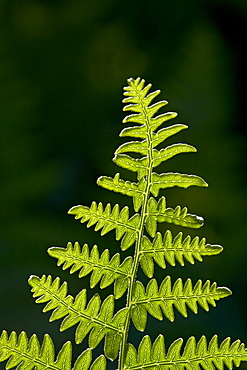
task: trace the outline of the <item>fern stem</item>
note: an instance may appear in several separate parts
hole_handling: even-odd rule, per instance
[[[152,155],[152,141],[151,136],[150,123],[147,111],[145,106],[142,101],[141,96],[138,101],[143,108],[143,112],[145,116],[147,129],[148,139],[148,170],[146,186],[144,198],[143,203],[141,210],[140,224],[140,228],[138,233],[138,237],[135,245],[135,249],[133,261],[133,265],[131,277],[127,295],[127,299],[126,306],[128,309],[128,314],[127,314],[120,348],[119,361],[119,370],[124,370],[124,363],[126,348],[128,333],[130,324],[131,308],[133,298],[133,294],[134,286],[136,279],[140,256],[140,251],[141,243],[144,231],[145,220],[147,208],[147,205],[149,197],[151,184],[152,164],[153,160]],[[136,91],[137,95],[138,93],[137,89]],[[134,85],[130,84],[134,87]]]

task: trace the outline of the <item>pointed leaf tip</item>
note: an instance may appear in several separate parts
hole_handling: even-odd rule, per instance
[[[220,297],[221,298],[227,297],[231,295],[232,295],[232,291],[227,287],[218,287],[217,290]]]
[[[138,77],[135,81],[135,79],[131,77],[127,79],[127,81],[130,85],[131,84],[136,81],[139,81],[140,79],[140,77]]]

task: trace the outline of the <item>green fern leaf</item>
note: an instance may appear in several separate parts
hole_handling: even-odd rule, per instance
[[[147,175],[148,171],[148,159],[149,158],[145,157],[139,159],[137,158],[133,158],[125,154],[117,154],[113,159],[113,160],[117,165],[134,172],[138,172],[138,180],[142,179],[143,177]]]
[[[142,141],[133,141],[122,144],[115,152],[115,156],[117,154],[120,154],[128,152],[134,152],[139,153],[146,156],[148,155],[148,142],[146,139]]]
[[[166,222],[171,223],[185,227],[194,228],[199,228],[203,225],[204,221],[202,217],[193,214],[189,214],[187,209],[185,206],[182,210],[180,206],[178,206],[174,209],[166,207],[166,202],[165,197],[162,196],[158,202],[152,197],[149,198],[147,206],[147,214],[145,222],[146,229],[150,236],[154,237],[156,233],[157,229],[157,222]]]
[[[181,124],[174,124],[174,125],[163,128],[156,132],[153,132],[151,135],[151,139],[152,147],[154,148],[171,136],[179,132],[184,129],[187,129],[188,127],[187,125]]]
[[[191,175],[176,173],[164,173],[162,174],[152,173],[152,179],[151,181],[152,185],[150,190],[152,194],[156,197],[158,196],[159,192],[159,190],[176,186],[180,187],[187,188],[191,186],[201,186],[206,187],[209,185],[200,177],[195,175]]]
[[[53,341],[48,334],[45,334],[42,346],[40,346],[37,336],[34,334],[29,341],[25,332],[23,331],[19,336],[13,331],[8,338],[8,332],[3,331],[0,338],[0,361],[4,361],[8,359],[6,366],[6,370],[15,367],[31,370],[35,367],[38,370],[44,370],[50,367],[56,369],[71,370],[71,363],[72,351],[71,342],[66,342],[63,346],[59,353],[56,362],[55,359],[55,354]]]
[[[157,232],[152,243],[146,236],[142,236],[140,263],[144,272],[148,277],[152,277],[154,272],[154,261],[162,268],[166,268],[166,261],[172,266],[176,265],[177,260],[181,266],[184,266],[185,260],[192,264],[197,260],[201,262],[203,260],[203,256],[207,256],[219,254],[224,249],[219,245],[212,245],[207,243],[205,238],[201,239],[197,236],[192,239],[189,235],[183,239],[183,233],[179,232],[174,239],[170,230],[167,230],[164,235],[163,240],[160,232]]]
[[[114,283],[114,296],[118,299],[124,294],[127,288],[132,269],[132,264],[133,260],[131,256],[127,257],[120,265],[120,253],[115,254],[110,260],[108,248],[100,256],[99,253],[98,248],[95,244],[90,253],[87,243],[81,248],[78,242],[76,242],[73,247],[72,243],[68,243],[66,248],[54,247],[48,249],[49,255],[58,259],[57,265],[62,266],[63,270],[70,268],[70,273],[76,273],[79,269],[79,278],[82,278],[92,272],[90,283],[90,287],[94,288],[100,280],[100,288],[103,289]]]
[[[71,342],[69,341],[65,343],[58,354],[56,361],[53,341],[49,335],[45,334],[43,342],[41,346],[35,333],[28,341],[27,334],[23,331],[19,336],[13,331],[8,338],[8,333],[4,330],[1,335],[0,340],[0,361],[8,360],[6,365],[6,369],[10,369],[17,366],[18,369],[32,370],[34,368],[37,370],[53,369],[64,370],[71,370],[72,349]],[[106,360],[103,355],[99,356],[91,366],[92,358],[92,351],[89,348],[78,357],[72,370],[106,370]]]
[[[84,206],[80,205],[72,207],[68,213],[74,215],[75,215],[75,219],[80,219],[81,223],[88,222],[87,227],[90,227],[96,224],[95,231],[101,230],[101,235],[104,235],[110,231],[116,228],[116,239],[119,240],[123,237],[121,244],[121,249],[124,250],[128,249],[135,241],[137,237],[139,229],[140,220],[140,216],[138,213],[134,215],[129,219],[129,209],[126,205],[120,212],[118,203],[115,205],[111,211],[111,205],[108,203],[104,210],[101,201],[97,206],[97,202],[92,202],[91,207]]]
[[[165,148],[161,149],[162,150],[153,149],[152,155],[153,157],[153,167],[157,167],[159,165],[163,162],[173,157],[178,154],[190,152],[196,152],[196,148],[190,145],[186,144],[180,144],[174,144]]]
[[[142,126],[136,126],[125,128],[120,132],[119,136],[122,137],[126,137],[124,136],[139,138],[147,139],[148,137],[148,133],[146,129],[145,125],[140,125]]]
[[[77,323],[78,325],[75,336],[76,344],[81,343],[88,333],[90,333],[88,342],[90,348],[95,348],[105,336],[105,354],[108,358],[115,359],[118,353],[123,330],[124,323],[128,310],[126,307],[117,312],[113,317],[114,309],[114,297],[111,295],[106,298],[101,305],[100,296],[96,293],[87,304],[86,289],[83,289],[74,299],[71,295],[67,295],[67,281],[60,286],[60,279],[56,278],[53,282],[50,274],[47,278],[44,274],[41,278],[35,276],[31,276],[28,282],[32,287],[33,297],[36,298],[36,303],[43,303],[48,302],[44,308],[43,312],[54,310],[50,318],[51,321],[64,318],[59,329],[62,331],[66,330]],[[110,342],[114,339],[114,343]]]
[[[181,279],[177,279],[172,288],[171,279],[168,275],[162,282],[159,289],[156,279],[151,279],[148,284],[145,291],[143,284],[139,281],[135,283],[131,308],[132,320],[137,329],[142,331],[146,328],[147,312],[159,320],[163,320],[163,315],[171,321],[174,321],[174,312],[173,305],[185,317],[187,317],[187,311],[186,304],[194,313],[198,313],[198,303],[204,310],[209,311],[209,304],[215,307],[216,305],[215,301],[228,296],[231,295],[231,291],[227,288],[223,287],[217,287],[216,282],[211,285],[208,279],[203,286],[200,279],[193,288],[191,279],[187,279],[184,285]]]
[[[247,361],[247,350],[244,345],[244,344],[237,340],[231,344],[231,338],[226,338],[218,347],[218,339],[217,335],[213,336],[208,346],[205,338],[203,335],[197,344],[194,337],[190,337],[186,343],[182,356],[181,353],[181,348],[184,341],[180,338],[173,342],[166,353],[165,348],[164,337],[159,334],[152,346],[150,336],[144,336],[139,346],[137,352],[132,344],[128,344],[124,369],[126,370],[137,369],[139,368],[157,370],[161,369],[168,370],[173,370],[184,369],[189,370],[193,369],[198,370],[202,368],[206,370],[223,370],[224,365],[231,370],[234,366],[239,367],[242,361]]]
[[[134,197],[133,198],[134,209],[137,213],[140,208],[143,202],[144,197],[144,193],[146,185],[146,182],[143,177],[138,183],[134,183],[129,181],[125,181],[121,179],[119,179],[120,174],[118,172],[113,178],[105,176],[98,177],[97,184],[107,189],[126,195]]]

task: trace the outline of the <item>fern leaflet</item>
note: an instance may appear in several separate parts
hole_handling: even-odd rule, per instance
[[[90,208],[85,206],[81,206],[81,205],[73,207],[69,210],[69,214],[75,215],[75,219],[81,219],[82,224],[83,223],[88,221],[87,227],[90,227],[96,224],[95,231],[101,230],[101,235],[104,235],[110,231],[116,228],[116,239],[119,240],[123,237],[121,244],[122,250],[126,250],[134,243],[137,238],[137,234],[139,230],[140,219],[140,215],[138,213],[134,215],[129,219],[129,209],[126,205],[120,212],[119,210],[119,206],[120,205],[116,204],[111,211],[111,205],[108,203],[104,210],[101,201],[97,206],[97,202],[93,202]]]
[[[203,225],[204,221],[202,217],[192,214],[188,213],[188,210],[185,206],[182,210],[180,206],[178,206],[174,209],[166,207],[166,201],[163,195],[158,202],[152,197],[150,197],[147,203],[147,208],[145,222],[145,226],[148,233],[153,237],[155,236],[157,229],[157,222],[164,222],[171,223],[185,227],[192,228],[199,228]]]
[[[22,331],[19,336],[13,331],[8,338],[8,333],[4,330],[1,335],[0,340],[0,361],[8,360],[6,366],[6,370],[18,366],[19,369],[31,370],[35,368],[37,370],[55,369],[60,370],[71,370],[72,350],[71,342],[66,342],[63,346],[58,354],[56,361],[53,341],[49,335],[45,334],[42,345],[41,347],[36,335],[35,334],[28,340],[26,333]],[[77,359],[72,370],[106,370],[106,361],[103,355],[99,356],[91,366],[92,358],[92,354],[90,349],[86,349]]]
[[[125,181],[121,179],[119,179],[120,174],[118,172],[113,178],[105,176],[102,176],[98,178],[97,183],[99,185],[106,189],[121,193],[125,195],[132,196],[133,200],[134,209],[137,213],[138,212],[143,202],[144,196],[144,191],[146,186],[146,182],[144,178],[141,179],[139,183],[134,183],[129,181]]]
[[[35,302],[40,303],[48,302],[44,308],[43,312],[54,310],[50,318],[51,321],[64,318],[59,329],[62,331],[66,330],[72,326],[78,324],[75,335],[75,340],[77,344],[82,342],[86,335],[90,332],[88,343],[90,348],[95,348],[105,336],[105,355],[111,359],[115,359],[117,355],[119,348],[123,330],[123,325],[125,321],[127,313],[127,308],[123,308],[114,315],[114,297],[111,295],[106,298],[101,305],[100,296],[96,293],[87,304],[86,289],[83,289],[74,299],[71,295],[67,295],[67,281],[60,286],[60,279],[56,278],[53,282],[50,274],[47,278],[44,274],[41,278],[34,276],[30,276],[29,283],[32,287],[33,297],[38,297]]]
[[[128,344],[124,369],[129,370],[135,369],[170,370],[184,369],[189,370],[200,370],[201,366],[205,370],[211,370],[215,368],[219,370],[223,370],[224,364],[228,369],[232,369],[234,365],[238,367],[242,361],[247,361],[247,350],[244,345],[239,339],[231,344],[231,340],[228,336],[219,346],[217,335],[213,336],[208,345],[205,336],[202,336],[200,340],[196,343],[195,337],[190,337],[186,343],[182,356],[180,353],[183,342],[183,339],[179,338],[171,344],[167,352],[165,350],[164,336],[160,335],[158,336],[152,346],[150,337],[146,334],[143,338],[138,348],[138,353],[132,344]]]
[[[92,272],[90,283],[90,287],[94,288],[100,280],[100,288],[103,289],[114,283],[114,296],[118,299],[124,294],[128,286],[128,282],[131,275],[133,260],[131,256],[127,257],[120,265],[120,254],[118,253],[114,255],[110,260],[109,255],[109,251],[107,248],[100,256],[99,253],[98,248],[95,244],[90,253],[87,243],[83,245],[82,250],[78,242],[77,241],[73,247],[72,243],[68,243],[66,248],[53,247],[48,249],[49,255],[58,259],[57,265],[62,267],[64,270],[71,267],[70,271],[71,275],[79,270],[79,278],[82,278]]]
[[[213,245],[206,243],[205,237],[200,240],[198,236],[194,237],[191,241],[191,236],[188,235],[183,241],[183,233],[179,232],[174,239],[170,230],[167,230],[164,235],[163,240],[160,232],[157,232],[152,243],[147,236],[143,236],[140,251],[141,254],[140,259],[140,263],[143,270],[146,275],[151,278],[154,272],[154,261],[162,268],[166,268],[166,261],[172,266],[176,265],[177,260],[181,266],[184,266],[184,259],[193,265],[195,263],[195,259],[201,262],[203,260],[202,256],[207,256],[219,254],[224,249],[219,245]]]
[[[161,189],[163,189],[176,186],[178,187],[187,188],[191,186],[202,186],[207,187],[208,185],[201,177],[194,175],[190,175],[177,173],[173,173],[169,172],[171,173],[156,174],[158,173],[152,173],[151,180],[151,188],[150,190],[152,194],[156,197],[158,196],[160,188]]]
[[[145,291],[143,284],[139,281],[135,282],[131,311],[132,321],[137,329],[142,331],[146,328],[147,312],[159,320],[163,320],[163,314],[169,321],[174,321],[174,311],[173,306],[185,317],[187,317],[187,311],[186,304],[194,313],[198,313],[198,303],[205,311],[209,311],[209,304],[211,304],[214,308],[216,305],[215,301],[228,296],[232,294],[228,288],[224,287],[217,287],[216,282],[211,285],[208,279],[203,286],[200,279],[193,288],[191,279],[187,279],[184,285],[181,279],[177,279],[172,288],[170,276],[167,276],[162,282],[159,288],[156,279],[151,279],[148,284]]]

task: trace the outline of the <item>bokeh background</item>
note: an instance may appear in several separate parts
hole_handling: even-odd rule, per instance
[[[66,214],[69,208],[77,204],[90,205],[93,200],[123,205],[131,203],[126,197],[103,190],[95,184],[99,175],[113,176],[119,169],[111,160],[114,150],[124,141],[117,136],[123,127],[122,90],[127,78],[140,76],[153,83],[153,88],[162,90],[160,98],[169,100],[168,110],[180,112],[174,123],[186,123],[190,127],[173,138],[168,142],[185,142],[197,146],[198,154],[185,154],[160,166],[159,171],[176,171],[199,174],[211,185],[206,189],[170,189],[165,193],[169,206],[187,206],[191,212],[205,217],[205,226],[192,235],[206,236],[209,243],[224,245],[224,252],[219,256],[204,259],[204,263],[155,270],[159,281],[168,273],[174,280],[178,277],[216,281],[219,286],[227,286],[233,290],[233,296],[221,301],[207,313],[200,308],[198,316],[190,312],[187,320],[177,313],[173,324],[167,321],[160,322],[149,317],[147,330],[153,339],[162,331],[168,343],[179,337],[200,336],[205,333],[209,338],[217,332],[221,340],[227,336],[247,342],[246,277],[247,237],[246,214],[246,128],[247,0],[144,1],[138,0],[59,0],[1,0],[0,5],[0,107],[0,205],[1,209],[0,252],[0,329],[25,331],[30,335],[35,332],[41,338],[47,331],[54,339],[57,351],[65,341],[74,337],[74,328],[60,334],[58,322],[48,323],[49,313],[41,314],[42,305],[34,305],[27,280],[31,274],[59,276],[70,283],[68,292],[75,294],[89,283],[89,277],[81,280],[56,266],[56,261],[47,255],[47,248],[54,245],[65,246],[68,241],[98,245],[101,250],[109,248],[113,254],[120,250],[113,231],[103,238]],[[130,342],[137,344],[143,334],[130,329]],[[75,347],[75,357],[86,347],[86,343]],[[122,171],[124,178],[134,181],[135,175]],[[110,288],[101,292],[102,297],[111,292]],[[119,309],[124,303],[124,299],[118,303]],[[191,230],[183,230],[186,235]]]

